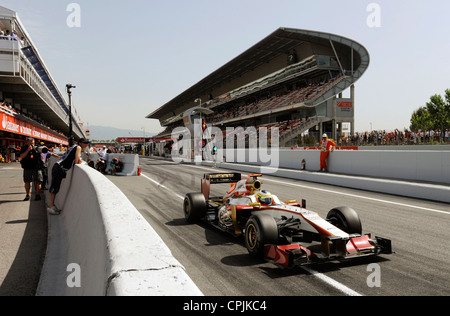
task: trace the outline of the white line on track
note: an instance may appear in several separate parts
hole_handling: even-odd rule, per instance
[[[337,194],[342,196],[342,195],[351,197],[379,202],[389,204],[406,207],[438,213],[449,215],[450,215],[450,212],[428,208],[412,205],[396,202],[385,200],[367,197],[348,193],[341,192],[325,189],[312,187],[293,183],[288,183],[276,180],[270,179],[265,179],[265,180],[274,182],[287,185],[286,184],[307,189]]]
[[[155,184],[159,187],[160,187],[170,192],[181,199],[185,200],[184,199],[184,197],[176,193],[175,193],[171,190],[170,189],[149,177],[141,173],[141,177],[142,176]]]
[[[306,266],[302,266],[301,268],[307,272],[321,280],[326,283],[337,289],[345,294],[349,296],[362,296],[361,294],[351,289],[346,286],[327,276]]]
[[[300,267],[308,273],[319,279],[338,290],[349,296],[362,296],[361,294],[336,281],[334,279],[330,278],[323,274],[308,267],[301,266],[303,267]],[[175,193],[171,190],[157,181],[141,173],[141,177],[142,176],[150,181],[159,187],[164,189],[173,194],[179,198],[184,200],[184,197],[180,195]]]

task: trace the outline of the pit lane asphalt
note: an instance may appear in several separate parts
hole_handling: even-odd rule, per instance
[[[171,250],[173,254],[185,267],[188,274],[206,296],[259,296],[346,295],[346,289],[361,295],[386,295],[390,296],[429,295],[437,296],[450,294],[448,286],[450,278],[450,249],[447,245],[450,237],[449,225],[450,217],[450,208],[447,204],[344,188],[265,176],[261,178],[264,188],[279,196],[281,200],[307,199],[307,209],[314,210],[324,218],[331,208],[344,205],[354,208],[360,215],[363,227],[363,232],[392,239],[394,254],[363,258],[344,262],[337,262],[308,266],[314,273],[301,268],[281,269],[270,263],[254,259],[249,256],[241,239],[237,239],[204,224],[188,225],[184,219],[182,205],[184,195],[189,192],[199,192],[202,174],[215,171],[208,167],[188,165],[177,165],[170,161],[141,158],[140,163],[144,177],[107,177],[118,186],[158,233]],[[380,269],[380,287],[369,287],[367,280],[373,280],[373,270],[368,266],[375,262]],[[212,186],[212,194],[222,195],[227,186]]]

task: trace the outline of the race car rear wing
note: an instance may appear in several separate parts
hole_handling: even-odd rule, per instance
[[[212,184],[231,183],[235,183],[241,180],[242,178],[241,174],[239,173],[212,173],[210,174],[204,174],[204,176],[201,181],[201,192],[204,196],[207,201],[209,200],[210,189],[210,185]]]
[[[213,174],[204,174],[204,179],[209,180],[210,184],[225,183],[234,183],[239,181],[243,178],[242,177],[240,173],[217,173]]]

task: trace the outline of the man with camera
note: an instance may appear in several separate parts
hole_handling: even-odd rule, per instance
[[[37,149],[35,145],[35,139],[31,137],[26,138],[27,144],[22,146],[19,157],[21,165],[24,170],[23,173],[23,177],[25,185],[26,196],[24,202],[30,200],[31,183],[34,182],[35,186],[36,193],[35,200],[40,202],[41,198],[40,193],[41,189],[41,185],[43,178],[41,167],[41,161],[40,154]]]

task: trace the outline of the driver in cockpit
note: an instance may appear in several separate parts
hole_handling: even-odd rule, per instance
[[[274,204],[273,200],[273,196],[270,192],[265,190],[261,190],[257,195],[258,200],[261,204],[262,205],[272,205]]]

